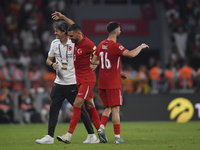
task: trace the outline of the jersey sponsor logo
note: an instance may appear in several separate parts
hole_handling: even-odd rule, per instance
[[[72,47],[70,45],[68,49],[70,52],[72,49]]]
[[[78,54],[82,54],[82,50],[80,49],[78,49],[77,52]]]
[[[83,95],[83,93],[78,93],[78,95]]]
[[[125,48],[121,45],[120,47],[119,45],[119,49],[122,50]]]
[[[102,49],[109,49],[107,47],[109,46],[103,45],[102,44]]]

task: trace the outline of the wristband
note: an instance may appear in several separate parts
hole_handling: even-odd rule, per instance
[[[53,64],[54,64],[52,61],[51,66],[53,69]]]

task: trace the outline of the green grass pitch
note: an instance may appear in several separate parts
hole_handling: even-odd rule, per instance
[[[82,123],[78,124],[73,135],[71,144],[67,144],[60,142],[55,138],[54,144],[46,145],[41,145],[34,142],[38,138],[42,138],[47,132],[47,124],[16,125],[7,124],[3,125],[0,125],[0,150],[91,150],[95,149],[102,150],[161,150],[169,149],[178,150],[200,150],[200,121],[191,121],[187,123],[177,123],[172,121],[170,122],[121,122],[121,135],[122,139],[126,141],[126,144],[114,144],[114,135],[113,126],[111,122],[108,123],[106,127],[106,135],[108,139],[108,143],[104,144],[101,143],[97,144],[85,144],[81,143],[87,138],[87,133]],[[55,136],[64,134],[68,131],[69,124],[64,123],[62,124],[57,124]]]

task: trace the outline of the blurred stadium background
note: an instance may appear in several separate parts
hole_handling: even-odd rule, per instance
[[[122,33],[118,42],[128,49],[132,49],[143,43],[149,44],[150,49],[145,49],[135,58],[131,59],[127,58],[123,58],[123,64],[122,71],[128,75],[128,79],[123,82],[124,105],[121,109],[121,121],[164,121],[175,120],[178,122],[186,122],[190,120],[199,120],[200,116],[200,102],[198,98],[200,91],[200,0],[5,0],[0,2],[0,86],[1,90],[0,97],[0,123],[18,123],[23,124],[28,123],[47,123],[50,100],[49,95],[55,76],[54,70],[46,65],[45,62],[51,41],[55,38],[52,23],[51,14],[55,11],[59,11],[73,20],[82,27],[83,33],[97,45],[107,37],[106,28],[106,24],[110,21],[115,20],[121,22]],[[60,113],[59,122],[69,122],[73,110],[66,100]],[[100,116],[104,107],[98,95],[97,85],[94,90],[94,100]],[[98,68],[96,72],[98,77]]]

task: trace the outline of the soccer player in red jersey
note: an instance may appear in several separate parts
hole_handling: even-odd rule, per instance
[[[64,19],[70,26],[68,29],[68,35],[72,42],[75,43],[75,51],[74,60],[76,79],[77,79],[78,93],[75,100],[73,107],[74,108],[74,112],[72,118],[71,117],[70,127],[67,133],[63,136],[58,136],[57,138],[58,140],[66,143],[70,143],[71,142],[71,138],[77,124],[80,118],[81,112],[81,106],[84,104],[90,116],[91,120],[93,124],[97,130],[100,128],[100,119],[93,101],[93,95],[92,91],[96,83],[96,76],[94,70],[97,66],[98,65],[93,65],[91,64],[91,60],[92,56],[95,51],[96,47],[94,43],[90,40],[81,32],[81,28],[70,19],[63,15],[59,12],[56,12],[52,14],[52,18],[56,20],[59,19]],[[99,131],[99,135],[101,136],[100,141],[106,144],[107,140],[105,136],[104,131]]]
[[[130,58],[134,57],[138,55],[142,49],[147,48],[149,48],[149,46],[145,44],[142,44],[135,49],[134,49],[130,51],[123,47],[120,43],[116,43],[116,42],[119,37],[121,32],[120,29],[120,23],[116,22],[110,22],[107,26],[107,30],[109,34],[108,38],[100,43],[96,50],[96,52],[92,60],[92,63],[95,64],[99,65],[100,70],[99,75],[99,80],[98,84],[99,94],[103,102],[106,107],[102,115],[100,129],[104,130],[110,114],[112,111],[112,120],[114,129],[115,137],[114,143],[127,143],[121,139],[120,136],[120,117],[119,115],[120,107],[123,103],[122,98],[122,87],[121,78],[125,79],[126,77],[124,73],[120,73],[121,71],[121,56],[125,56]]]

